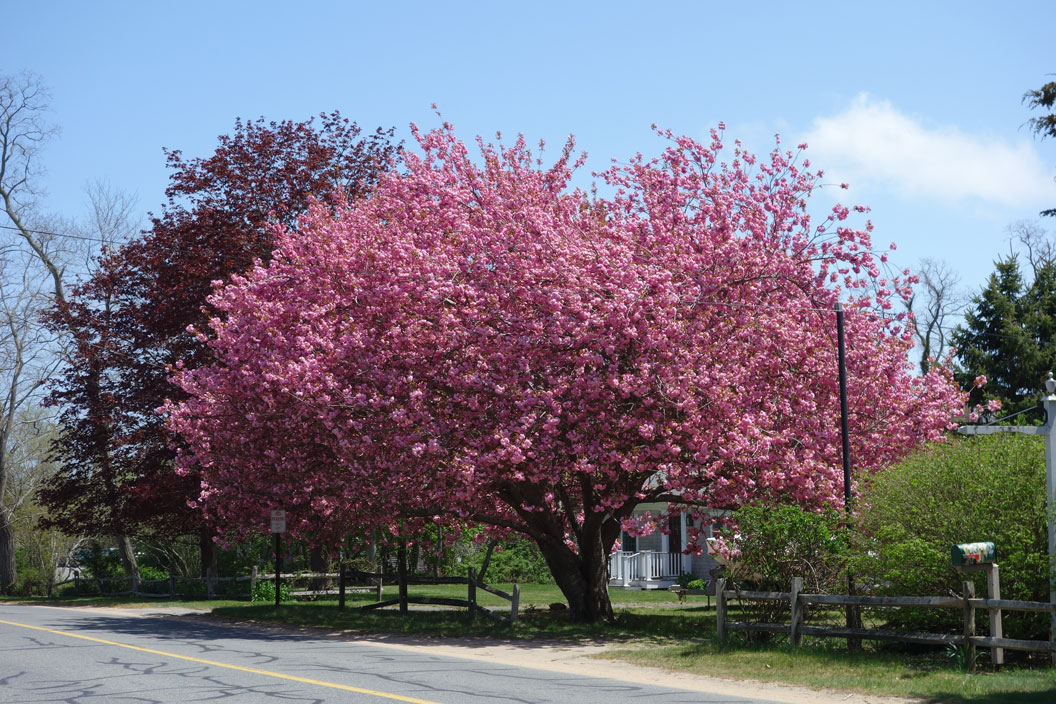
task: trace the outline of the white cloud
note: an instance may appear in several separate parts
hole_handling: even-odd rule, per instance
[[[803,140],[809,144],[808,155],[816,166],[826,171],[826,182],[835,176],[856,186],[882,186],[908,197],[935,198],[951,201],[981,201],[1009,206],[1050,207],[1056,196],[1052,167],[1045,164],[1028,138],[1012,141],[966,133],[956,127],[927,125],[900,112],[888,102],[861,93],[847,109],[835,115],[817,118]]]

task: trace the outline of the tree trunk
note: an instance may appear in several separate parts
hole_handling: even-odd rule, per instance
[[[17,583],[17,568],[15,558],[15,552],[14,539],[10,514],[6,511],[0,511],[0,594],[12,594]]]
[[[554,540],[540,541],[538,545],[558,586],[567,600],[572,621],[587,623],[613,619],[613,612],[608,592],[608,575],[607,552],[603,551],[600,530],[593,537],[584,529],[584,538],[578,555],[562,542]]]
[[[481,582],[486,582],[486,575],[493,553],[493,551],[498,541],[495,539],[489,539],[484,557],[477,578]]]
[[[326,572],[330,562],[330,558],[329,551],[319,546],[315,546],[310,549],[309,556],[309,568],[311,572],[320,573]],[[315,578],[310,581],[309,589],[313,591],[320,591],[327,590],[331,584],[330,578]]]
[[[199,535],[200,567],[200,577],[205,578],[211,569],[214,576],[218,576],[217,565],[217,558],[218,558],[216,546],[213,540],[214,534],[210,529],[203,529]]]
[[[140,577],[137,560],[129,536],[124,535],[114,537],[127,575],[135,580],[138,585]]]

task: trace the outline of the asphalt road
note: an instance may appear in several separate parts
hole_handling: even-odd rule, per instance
[[[281,629],[259,628],[113,610],[0,605],[0,702],[24,704],[51,702],[107,704],[220,701],[240,704],[252,702],[359,703],[413,702],[421,704],[544,703],[588,704],[722,702],[770,704],[769,700],[745,698],[563,673],[396,649],[329,636]]]

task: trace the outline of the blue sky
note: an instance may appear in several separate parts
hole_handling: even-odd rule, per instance
[[[188,156],[208,155],[238,117],[299,120],[335,108],[364,127],[395,126],[406,139],[408,122],[435,126],[434,101],[465,139],[499,130],[558,146],[570,132],[591,156],[587,170],[661,148],[651,123],[699,138],[719,121],[756,152],[769,151],[775,131],[789,147],[806,140],[810,159],[835,183],[848,181],[851,191],[827,190],[815,204],[820,215],[829,197],[870,205],[878,243],[897,242],[896,264],[913,267],[922,256],[948,261],[967,289],[977,290],[1008,245],[1007,226],[1056,205],[1056,140],[1037,142],[1023,124],[1032,114],[1020,103],[1023,93],[1048,81],[1056,71],[1056,2],[989,3],[715,2],[488,3],[214,2],[63,2],[9,3],[3,12],[0,72],[34,71],[52,88],[52,119],[63,132],[43,153],[45,208],[72,219],[84,214],[84,184],[98,179],[137,195],[141,212],[160,208],[167,176],[161,147],[179,148]],[[1056,219],[1043,224],[1056,235]]]

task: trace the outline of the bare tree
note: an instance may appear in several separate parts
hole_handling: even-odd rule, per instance
[[[944,262],[924,258],[920,264],[918,274],[920,281],[913,294],[906,304],[908,311],[913,315],[915,336],[921,348],[920,368],[922,373],[926,374],[935,360],[941,360],[948,352],[952,321],[962,313],[968,299],[959,286],[959,276]]]
[[[39,474],[23,472],[27,465],[20,460],[22,447],[16,440],[24,436],[17,427],[26,409],[35,397],[37,389],[54,370],[58,359],[54,354],[53,337],[39,322],[40,311],[50,302],[44,290],[47,278],[35,273],[34,259],[8,246],[0,255],[0,386],[0,511],[0,593],[8,593],[17,582],[14,536],[14,520],[16,511],[33,493],[40,478]]]
[[[30,267],[25,270],[21,285],[14,279],[3,279],[6,315],[0,321],[5,327],[5,343],[11,347],[11,365],[0,370],[0,381],[5,387],[5,410],[0,419],[7,423],[0,436],[6,453],[17,413],[39,384],[27,370],[25,356],[31,346],[35,351],[41,343],[51,352],[47,363],[54,364],[60,357],[40,321],[40,313],[49,303],[63,306],[68,302],[64,285],[66,265],[80,255],[87,264],[101,248],[90,247],[93,242],[108,247],[127,239],[133,227],[131,215],[135,200],[101,183],[88,187],[91,215],[88,235],[67,223],[41,219],[36,201],[40,194],[35,184],[41,172],[38,156],[43,147],[59,130],[47,121],[49,92],[37,76],[26,73],[19,76],[0,75],[0,199],[9,224],[2,227],[22,244],[21,251],[31,257],[23,260],[27,266],[33,262],[49,283],[50,295],[42,301],[40,287],[26,283],[33,280]],[[10,523],[15,499],[4,492],[10,484],[10,470],[0,464],[0,590],[9,589],[15,580],[13,542]],[[128,536],[117,536],[118,544],[129,573],[138,577],[138,569]],[[5,251],[9,256],[17,251],[12,240],[5,238]],[[77,341],[80,331],[70,328],[66,342]]]
[[[27,73],[18,77],[0,76],[0,194],[6,214],[15,229],[46,269],[53,283],[55,300],[66,300],[62,284],[62,269],[54,251],[55,239],[42,229],[31,227],[28,215],[34,211],[36,193],[33,180],[41,173],[37,157],[44,144],[58,133],[58,129],[45,120],[50,95],[47,89],[36,76]]]
[[[1016,241],[1026,253],[1028,262],[1031,266],[1033,276],[1036,280],[1039,269],[1056,261],[1056,246],[1045,228],[1038,223],[1023,220],[1016,222],[1008,226],[1007,231],[1009,238],[1010,254],[1014,254],[1015,245]]]

